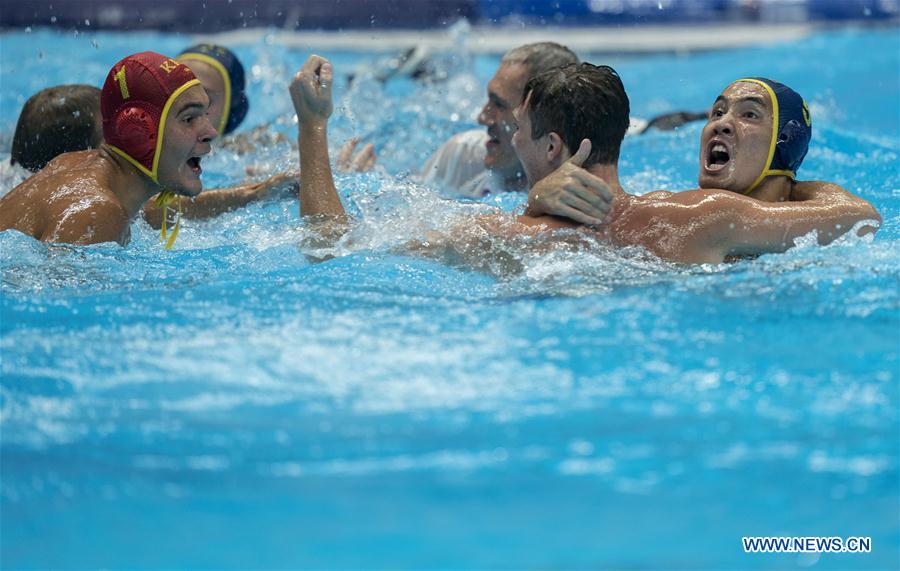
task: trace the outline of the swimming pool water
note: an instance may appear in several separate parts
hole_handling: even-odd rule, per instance
[[[898,561],[898,394],[900,186],[900,38],[892,28],[827,32],[789,44],[689,55],[583,58],[613,65],[623,77],[636,116],[704,107],[736,76],[765,75],[796,87],[812,105],[815,137],[800,178],[833,180],[873,202],[885,220],[875,240],[848,238],[821,249],[811,237],[787,253],[721,266],[680,267],[631,251],[530,253],[515,243],[493,245],[525,268],[507,279],[398,253],[395,246],[484,205],[446,202],[407,176],[450,134],[471,126],[498,58],[460,53],[435,56],[447,80],[423,86],[402,78],[383,86],[365,77],[339,84],[331,140],[335,148],[352,134],[377,144],[382,170],[337,176],[338,188],[362,222],[330,262],[310,264],[294,198],[278,198],[206,222],[188,221],[171,253],[161,249],[155,232],[137,220],[129,247],[45,245],[11,231],[1,233],[0,382],[0,563],[5,568],[84,567],[177,568],[469,567],[536,568],[895,568]],[[30,93],[53,83],[100,81],[114,61],[138,48],[175,53],[191,39],[167,34],[56,33],[37,30],[0,35],[0,160],[6,161],[18,109]],[[700,124],[626,140],[621,163],[624,186],[638,193],[695,185]],[[249,70],[251,106],[246,128],[268,122],[293,138],[287,82],[309,52],[289,50],[265,35],[235,48]],[[743,554],[741,536],[871,536],[871,554]],[[296,165],[296,155],[284,142],[242,157],[221,149],[204,163],[206,187],[239,181],[248,163],[274,170]],[[380,55],[329,52],[339,75],[369,67]],[[511,211],[522,198],[510,195],[485,200]],[[6,169],[3,193],[21,176]]]

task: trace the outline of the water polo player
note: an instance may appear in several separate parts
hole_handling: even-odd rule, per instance
[[[176,195],[193,196],[202,191],[200,159],[210,151],[210,142],[216,133],[207,116],[209,99],[193,72],[182,63],[154,52],[143,52],[126,57],[111,68],[101,92],[101,107],[104,141],[98,149],[62,154],[49,163],[44,169],[13,189],[0,200],[0,230],[13,228],[41,240],[84,244],[113,241],[123,244],[129,240],[129,223],[149,197],[161,192],[164,200]]]
[[[618,73],[608,67],[584,63],[570,65],[535,76],[524,86],[525,99],[513,112],[518,128],[511,141],[533,192],[546,182],[553,188],[560,181],[556,174],[573,170],[589,175],[603,187],[597,189],[615,204],[602,227],[585,229],[614,246],[640,246],[662,258],[684,263],[720,263],[730,257],[784,251],[792,245],[795,238],[813,231],[836,237],[861,220],[879,219],[871,205],[858,198],[835,210],[833,202],[814,200],[792,203],[756,200],[728,190],[696,190],[677,193],[661,192],[643,196],[630,195],[620,186],[617,167],[621,143],[628,126],[629,102]],[[292,86],[299,117],[302,172],[314,171],[320,174],[302,179],[300,213],[334,221],[333,227],[345,227],[347,218],[331,179],[324,132],[331,109],[330,89],[331,67],[324,59],[311,57]],[[714,159],[749,161],[764,151],[767,161],[758,161],[759,170],[775,179],[791,179],[779,167],[797,167],[796,154],[784,152],[781,162],[773,161],[771,113],[776,101],[767,101],[742,84],[718,100],[704,133],[704,140],[721,141],[729,156]],[[415,247],[416,251],[472,256],[471,264],[485,267],[483,250],[474,246],[488,234],[503,237],[531,236],[536,238],[548,230],[580,227],[578,223],[541,212],[520,216],[502,213],[468,219],[447,233],[433,233]],[[746,183],[773,197],[778,188],[758,183],[759,171]],[[741,177],[746,176],[744,164],[734,169]],[[791,129],[797,141],[808,137]],[[750,87],[763,89],[759,83],[745,82]],[[559,237],[569,243],[571,232]],[[316,115],[306,109],[324,109]],[[713,143],[715,152],[723,151]]]
[[[761,209],[778,205],[767,222],[770,228],[778,229],[781,218],[787,224],[814,211],[819,211],[821,223],[815,226],[820,244],[827,244],[852,228],[857,223],[868,219],[872,224],[859,227],[857,233],[862,235],[876,231],[882,221],[877,211],[866,201],[835,184],[822,181],[796,181],[796,175],[806,155],[812,132],[812,122],[807,105],[799,94],[783,84],[765,78],[745,78],[733,82],[716,98],[701,136],[699,184],[701,189],[713,192],[720,190],[755,199],[747,206]],[[569,163],[533,187],[529,197],[529,213],[562,216],[590,225],[602,226],[607,222],[610,209],[610,196],[599,191],[596,178]],[[643,195],[645,199],[668,199],[673,193],[662,191]],[[793,242],[775,239],[778,252],[788,248]]]
[[[736,81],[727,87],[714,103],[707,123],[701,135],[699,184],[701,188],[720,188],[768,201],[789,199],[791,182],[795,180],[796,173],[807,153],[812,131],[812,124],[807,105],[800,95],[788,87],[772,80],[761,78],[747,78]]]
[[[198,44],[183,50],[176,59],[187,65],[201,82],[210,99],[209,116],[220,135],[230,135],[242,123],[249,109],[244,68],[236,54],[224,46],[213,44]],[[178,199],[171,203],[164,203],[155,197],[148,200],[143,209],[143,216],[150,226],[162,230],[163,238],[168,244],[172,236],[166,237],[166,223],[177,224],[181,216],[192,219],[210,218],[280,193],[298,193],[299,180],[296,172],[281,172],[259,182],[246,182],[233,187],[212,189],[191,200]],[[368,144],[354,157],[352,156],[357,144],[355,138],[346,144],[337,163],[339,170],[364,172],[371,169],[375,162],[374,145]],[[270,142],[278,141],[281,135],[271,131],[266,124],[252,132],[239,134],[215,143],[235,152],[242,153],[266,144],[258,140],[274,135]]]
[[[209,115],[220,136],[232,133],[243,121],[249,109],[249,102],[245,91],[246,85],[244,68],[237,56],[226,47],[212,44],[197,44],[182,51],[176,59],[185,64],[193,71],[206,90],[210,100]]]

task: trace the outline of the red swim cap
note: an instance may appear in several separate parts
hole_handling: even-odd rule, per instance
[[[125,158],[158,184],[158,165],[163,139],[163,132],[168,111],[176,98],[187,89],[200,83],[187,66],[175,60],[154,52],[141,52],[127,57],[115,64],[109,73],[102,89],[100,100],[104,139],[111,149]]]

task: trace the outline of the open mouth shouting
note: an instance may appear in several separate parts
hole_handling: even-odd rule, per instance
[[[201,157],[197,156],[198,157],[192,157],[187,160],[187,164],[192,172],[198,176],[202,173],[201,163]]]
[[[721,140],[713,139],[708,143],[704,163],[704,170],[709,173],[716,173],[724,169],[731,161],[732,152],[728,145]]]

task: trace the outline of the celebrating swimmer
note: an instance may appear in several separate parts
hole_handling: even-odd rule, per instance
[[[194,196],[202,191],[200,159],[210,152],[210,142],[217,134],[207,115],[209,98],[193,72],[182,63],[154,52],[143,52],[126,57],[112,67],[100,92],[104,142],[96,149],[62,154],[0,199],[0,230],[15,229],[40,240],[84,244],[114,241],[124,245],[130,240],[129,223],[150,196],[163,192],[165,197],[177,195]]]
[[[478,116],[478,123],[486,128],[459,133],[448,140],[427,161],[422,170],[423,182],[451,190],[457,195],[467,197],[480,197],[490,193],[527,190],[524,172],[511,144],[512,135],[515,131],[513,110],[521,100],[525,84],[533,77],[548,70],[579,61],[577,55],[567,47],[551,42],[539,42],[514,48],[503,56],[499,67],[487,86],[488,99]]]
[[[611,237],[624,243],[638,243],[665,258],[694,262],[719,262],[731,257],[784,251],[792,246],[794,239],[815,230],[820,244],[828,244],[864,220],[872,223],[858,227],[858,236],[876,232],[882,220],[871,204],[833,183],[818,181],[796,181],[796,173],[806,155],[813,127],[807,105],[800,95],[783,84],[764,78],[746,78],[733,82],[716,98],[701,136],[699,190],[674,193],[659,191],[640,196],[629,195],[608,180],[601,173],[579,168],[576,161],[566,161],[558,170],[532,187],[527,213],[536,216],[555,215],[598,227],[606,226]],[[672,232],[659,222],[672,223]],[[693,232],[681,231],[693,225]]]
[[[235,53],[223,46],[212,44],[197,44],[182,51],[176,59],[189,67],[202,83],[210,99],[209,116],[220,135],[230,135],[244,119],[249,109],[244,68]],[[209,218],[247,205],[279,193],[298,193],[299,180],[296,172],[282,172],[259,182],[246,182],[233,187],[206,190],[201,195],[187,199],[178,199],[169,206],[163,206],[155,197],[148,200],[143,209],[143,217],[153,228],[161,228],[168,212],[169,218],[174,211],[187,218],[196,219]],[[376,160],[373,144],[364,145],[360,152],[353,156],[358,140],[352,139],[344,145],[337,163],[338,170],[363,172],[372,169]],[[254,149],[259,145],[258,138],[272,135],[268,127],[264,125],[251,132],[239,134],[215,143],[237,151]],[[282,135],[278,134],[271,140],[276,143]]]
[[[513,112],[518,128],[511,141],[533,192],[547,179],[544,189],[585,201],[569,187],[604,197],[596,204],[605,205],[601,228],[593,228],[541,211],[516,217],[513,224],[504,224],[505,213],[472,219],[443,240],[433,240],[441,245],[470,238],[473,230],[504,236],[537,235],[548,230],[579,227],[618,246],[638,245],[667,260],[689,263],[720,263],[730,256],[784,251],[799,237],[815,230],[822,234],[842,232],[863,220],[881,221],[871,205],[854,196],[837,205],[833,200],[808,200],[796,203],[766,202],[727,190],[698,190],[641,197],[627,194],[619,183],[617,166],[621,143],[629,124],[629,100],[618,74],[612,68],[584,63],[571,65],[536,76],[525,85],[525,98]],[[786,97],[781,122],[773,119],[774,96],[768,102],[757,89],[773,83],[754,80],[725,91],[704,131],[705,169],[711,177],[721,172],[731,172],[736,185],[755,186],[760,194],[771,198],[784,191],[778,180],[762,182],[770,176],[786,176],[787,169],[797,169],[809,139],[808,120],[799,125],[790,110],[795,107]],[[320,176],[302,182],[301,215],[314,214],[344,224],[346,216],[331,179],[325,142],[327,123],[331,110],[330,89],[313,89],[309,71],[316,69],[329,78],[332,72],[327,60],[310,58],[293,84],[310,102],[307,106],[328,111],[313,115],[296,105],[301,122],[300,139],[304,170],[316,169]],[[778,138],[789,140],[783,151],[778,151]],[[741,160],[741,165],[727,166],[731,159]],[[763,175],[748,173],[755,165]],[[558,187],[561,178],[575,179]]]
[[[237,56],[226,47],[213,44],[197,44],[182,51],[175,59],[189,67],[200,81],[209,98],[208,116],[220,136],[231,134],[243,121],[249,109],[244,68]],[[188,218],[208,218],[265,198],[273,193],[283,189],[296,191],[297,178],[295,173],[281,173],[259,182],[248,182],[232,187],[207,190],[200,195],[186,200],[179,198],[169,204],[155,196],[147,201],[143,209],[143,217],[153,228],[161,228],[166,219],[183,215]]]
[[[457,196],[475,198],[506,191],[528,191],[527,181],[523,167],[512,146],[512,136],[516,129],[513,111],[522,100],[524,87],[531,78],[556,68],[580,62],[577,55],[567,47],[553,42],[540,42],[520,46],[509,51],[503,56],[499,67],[487,86],[488,99],[478,115],[478,122],[487,129],[465,131],[450,138],[428,159],[422,170],[423,183],[449,190]],[[664,114],[647,121],[632,119],[627,133],[643,133],[650,129],[672,130],[690,121],[705,118],[705,114],[677,111]]]

